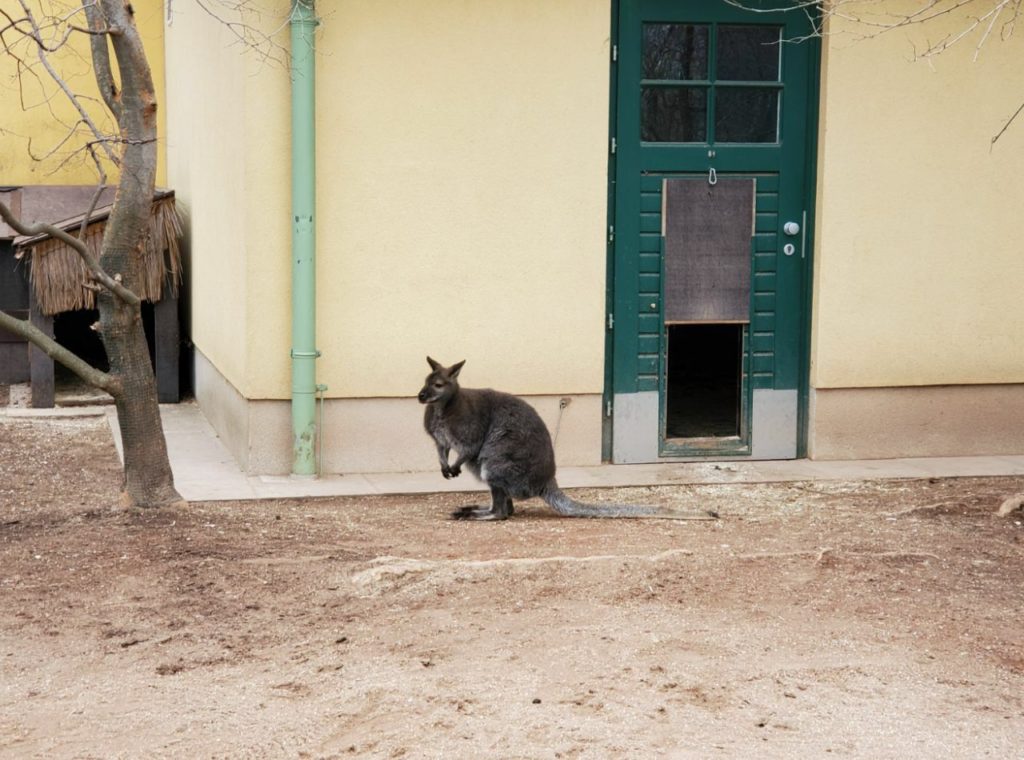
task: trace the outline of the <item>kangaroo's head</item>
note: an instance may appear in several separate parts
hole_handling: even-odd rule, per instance
[[[418,395],[419,402],[425,404],[432,404],[436,403],[445,404],[457,394],[459,387],[457,380],[458,375],[466,360],[464,360],[446,368],[432,358],[426,357],[432,371],[426,378],[424,385]]]

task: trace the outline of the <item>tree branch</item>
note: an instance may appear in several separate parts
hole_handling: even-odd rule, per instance
[[[1000,131],[991,139],[990,148],[997,142],[1021,113],[1024,109],[1024,104],[1022,104],[1004,125]]]
[[[1012,36],[1022,12],[1023,0],[921,0],[912,12],[900,12],[881,3],[873,3],[866,0],[767,0],[724,0],[727,4],[754,13],[772,13],[801,10],[809,16],[813,29],[809,36],[822,38],[839,33],[827,29],[827,22],[839,20],[845,22],[841,33],[849,34],[857,41],[872,39],[893,31],[930,28],[933,21],[945,19],[957,26],[936,41],[926,40],[921,51],[913,44],[913,60],[931,60],[973,36],[977,38],[972,60],[977,62],[984,47],[996,37],[1004,41]],[[990,140],[990,150],[1024,111],[1022,104]],[[809,37],[797,37],[784,42],[801,42]]]
[[[89,222],[96,206],[103,192],[105,181],[104,177],[104,183],[98,184],[91,199],[88,209],[83,216],[78,233],[78,239],[82,241],[85,240]]]
[[[53,80],[67,96],[73,106],[78,112],[83,123],[87,125],[97,139],[102,139],[104,135],[95,124],[77,97],[53,67],[46,53],[51,52],[43,42],[41,30],[27,4],[27,0],[19,0],[26,17],[33,31],[27,36],[35,42],[37,47],[37,54],[40,62],[50,75]],[[103,148],[109,160],[116,166],[120,166],[120,159],[107,143],[103,143]]]
[[[826,36],[825,25],[828,19],[840,19],[868,31],[856,32],[852,29],[845,30],[858,40],[872,39],[895,30],[929,26],[935,19],[963,16],[960,29],[946,35],[936,42],[929,42],[922,52],[915,51],[915,59],[929,59],[940,54],[980,30],[980,38],[975,48],[974,59],[978,58],[982,49],[998,25],[1001,38],[1005,39],[1011,35],[1023,0],[921,0],[918,7],[910,13],[901,13],[885,8],[883,3],[870,3],[865,0],[779,0],[762,5],[753,0],[724,0],[728,4],[755,13],[773,13],[801,9],[811,17],[814,30],[813,36]],[[1009,11],[1011,17],[1007,20],[1003,11]],[[796,42],[806,38],[798,38],[787,41]],[[999,25],[1000,18],[1006,19]]]
[[[103,16],[102,10],[96,3],[89,0],[81,0],[87,19],[91,33],[90,42],[94,72],[98,87],[104,102],[119,124],[121,117],[120,94],[114,81],[111,68],[107,36],[110,31],[106,20]]]
[[[157,103],[155,89],[141,37],[133,21],[131,6],[122,0],[96,0],[101,3],[107,24],[123,29],[123,34],[109,38],[120,81],[122,117],[119,123],[122,167],[115,201],[107,221],[102,262],[109,268],[119,268],[127,274],[137,274],[137,268],[126,262],[124,251],[133,250],[143,243],[149,235],[149,222],[152,206],[157,164]],[[127,284],[134,285],[135,279],[128,279]]]
[[[20,320],[0,310],[0,327],[29,341],[53,359],[59,362],[72,371],[89,384],[105,391],[116,397],[122,393],[121,383],[115,376],[101,371],[93,367],[26,320]]]
[[[236,43],[257,53],[264,61],[286,66],[289,59],[289,52],[285,47],[277,43],[274,39],[281,30],[287,27],[288,20],[284,19],[278,27],[268,33],[263,32],[258,28],[262,13],[247,0],[195,0],[195,4],[203,11],[218,22],[235,37]],[[172,18],[171,3],[167,2],[168,24]],[[223,7],[223,12],[215,11],[214,4]],[[232,20],[231,16],[237,16],[239,20]],[[255,21],[249,22],[246,17]]]
[[[62,241],[74,249],[83,260],[95,280],[99,282],[124,302],[134,306],[142,302],[139,296],[107,274],[92,255],[85,243],[67,232],[50,224],[40,223],[30,226],[21,223],[4,203],[0,202],[0,217],[10,226],[20,234],[29,236],[45,233]]]

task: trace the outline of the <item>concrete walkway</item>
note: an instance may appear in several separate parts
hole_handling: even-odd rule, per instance
[[[309,478],[288,476],[251,476],[242,472],[195,402],[160,407],[177,488],[183,497],[191,501],[237,500],[290,497],[480,491],[485,487],[468,473],[458,479],[446,480],[437,471],[396,473],[359,473]],[[559,468],[559,484],[566,488],[683,484],[763,482],[1008,475],[1024,475],[1024,454],[1013,456],[822,462],[807,460],[745,462],[614,465]],[[108,413],[117,445],[121,444],[112,407]],[[425,435],[424,446],[431,446]]]
[[[439,472],[363,473],[307,478],[287,476],[253,476],[244,474],[195,403],[160,406],[176,486],[183,497],[191,501],[238,500],[291,497],[479,491],[485,488],[469,474],[454,480],[444,480]],[[839,461],[790,460],[786,461],[701,462],[559,468],[559,484],[565,488],[727,483],[781,482],[792,481],[1024,475],[1024,454],[996,456]],[[120,456],[120,438],[113,406],[42,410],[6,410],[8,416],[64,416],[107,415]]]

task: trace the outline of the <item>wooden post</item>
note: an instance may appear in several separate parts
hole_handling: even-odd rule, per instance
[[[30,377],[32,404],[33,408],[52,408],[55,404],[54,369],[54,362],[47,354],[30,342],[28,346],[29,353]],[[30,286],[29,291],[29,317],[31,324],[46,333],[49,337],[53,337],[53,317],[41,313],[34,291]]]
[[[10,316],[20,319],[28,319],[29,294],[29,285],[24,267],[19,267],[13,253],[13,247],[9,242],[0,240],[0,308]],[[0,330],[0,384],[26,383],[29,379],[29,360],[25,338]],[[4,194],[20,198],[20,191]]]
[[[162,403],[176,403],[180,401],[179,378],[179,368],[180,346],[178,312],[178,299],[165,296],[153,306],[154,330],[153,334],[158,401]],[[165,287],[164,292],[169,293],[170,289]]]

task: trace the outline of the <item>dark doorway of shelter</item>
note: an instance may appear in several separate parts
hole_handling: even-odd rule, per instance
[[[723,438],[738,437],[741,432],[742,346],[743,324],[711,324],[667,325],[668,337],[666,389],[665,439]]]
[[[84,360],[92,366],[102,371],[107,371],[109,366],[103,345],[98,332],[92,328],[99,320],[98,310],[79,310],[59,313],[54,317],[54,335],[57,342]]]
[[[54,336],[56,341],[92,366],[102,371],[107,371],[109,367],[105,351],[98,333],[92,327],[99,319],[98,310],[77,310],[58,313],[54,318]],[[54,387],[58,405],[63,406],[90,403],[97,403],[100,398],[108,395],[90,386],[62,364],[54,361]]]
[[[165,299],[156,305],[146,301],[141,304],[141,316],[149,350],[150,360],[157,378],[158,400],[162,403],[177,403],[180,399],[179,368],[175,356],[180,349],[177,328],[177,300]],[[55,340],[91,366],[104,372],[109,371],[109,363],[99,334],[93,327],[99,320],[98,310],[63,311],[54,317],[53,329]],[[111,403],[113,399],[105,392],[92,387],[57,361],[53,361],[54,399],[58,406],[72,406]],[[162,365],[158,358],[162,350],[163,354]],[[157,316],[162,308],[162,317]]]

